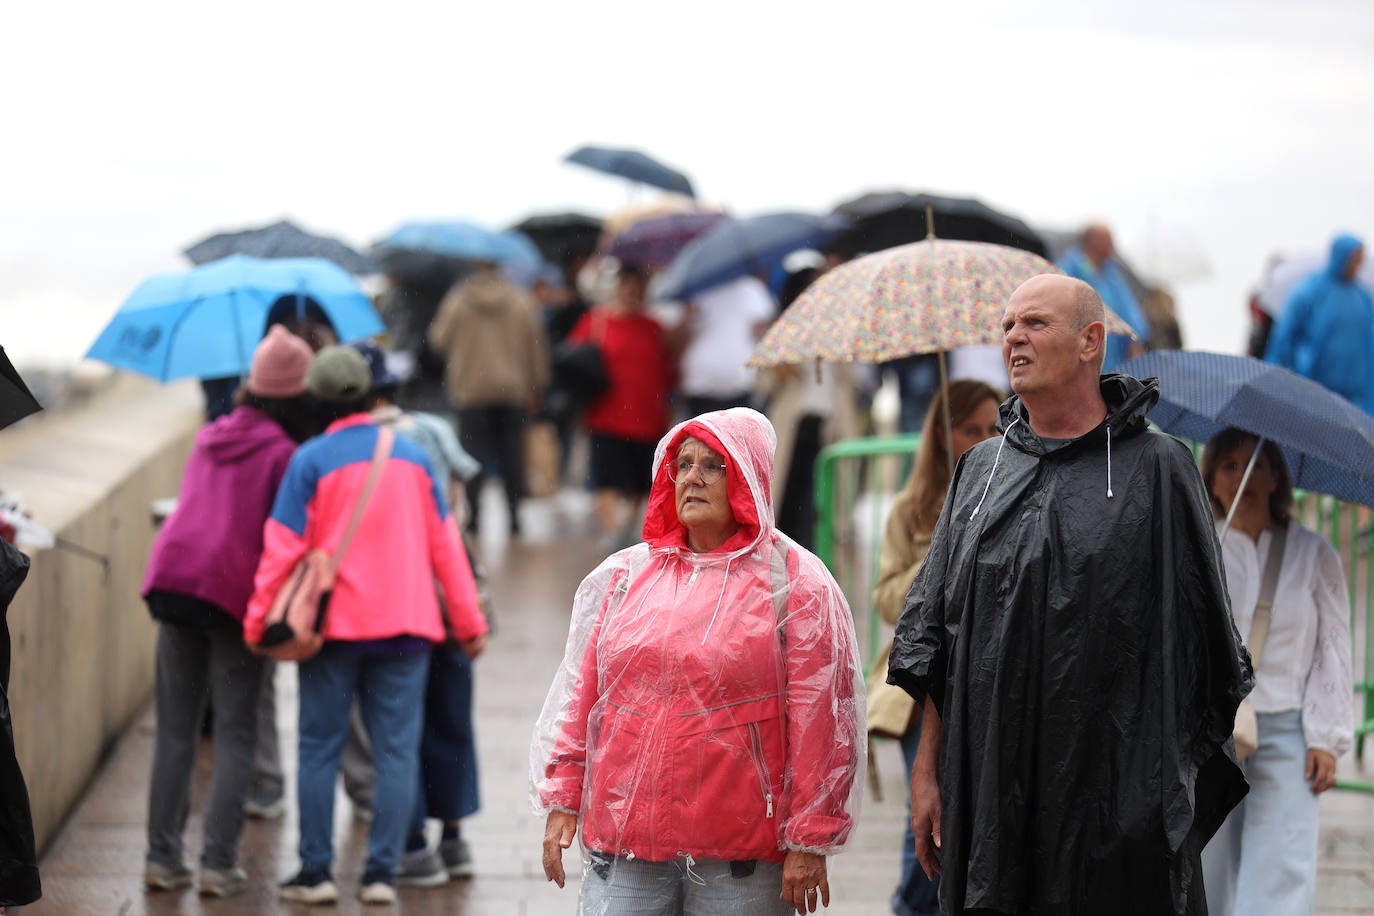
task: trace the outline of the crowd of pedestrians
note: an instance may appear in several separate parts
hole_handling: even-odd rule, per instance
[[[846,599],[812,553],[814,461],[824,444],[859,433],[878,378],[846,364],[755,372],[744,363],[769,324],[828,263],[818,255],[781,278],[741,277],[667,311],[649,304],[650,269],[622,261],[599,287],[575,269],[520,285],[494,264],[478,264],[437,301],[408,364],[442,367],[444,401],[414,399],[393,355],[370,340],[340,347],[319,305],[287,296],[273,308],[246,380],[215,380],[175,510],[158,532],[143,591],[157,625],[157,731],[148,814],[145,885],[228,897],[249,882],[236,854],[244,816],[280,817],[285,797],[271,688],[276,664],[296,663],[300,693],[296,781],[299,869],[278,890],[282,900],[326,905],[339,899],[331,828],[337,775],[370,826],[359,899],[394,904],[397,884],[429,888],[476,870],[461,824],[479,808],[472,666],[489,631],[475,534],[488,480],[501,479],[509,536],[521,537],[530,424],[554,423],[563,484],[588,488],[607,561],[577,590],[568,650],[539,721],[532,756],[532,803],[549,817],[543,856],[548,879],[563,884],[562,852],[581,834],[588,873],[582,912],[620,914],[627,899],[672,898],[658,912],[808,912],[828,903],[827,857],[846,843],[858,813],[863,683]],[[1317,794],[1333,785],[1335,760],[1351,746],[1351,668],[1343,574],[1330,544],[1289,520],[1290,485],[1276,448],[1230,431],[1207,447],[1201,476],[1187,451],[1146,427],[1156,389],[1110,370],[1149,340],[1150,328],[1117,262],[1109,228],[1091,225],[1063,260],[1066,277],[1036,277],[1008,303],[1000,359],[913,394],[926,412],[921,446],[886,527],[873,602],[897,638],[869,675],[869,734],[899,739],[911,782],[911,816],[892,912],[1206,912],[1299,912],[1311,907]],[[1362,245],[1340,236],[1326,271],[1299,286],[1269,342],[1269,355],[1366,406],[1374,308],[1356,279]],[[184,858],[193,756],[208,709],[215,758],[198,872]],[[596,391],[561,389],[560,352],[593,344],[604,376]],[[1259,750],[1238,762],[1229,742],[1237,705],[1253,683]],[[309,633],[288,625],[289,595],[318,575],[322,595]],[[1136,341],[1105,335],[1103,301],[1137,331]],[[1240,507],[1222,551],[1211,522]],[[1236,473],[1258,447],[1262,456],[1244,490]]]

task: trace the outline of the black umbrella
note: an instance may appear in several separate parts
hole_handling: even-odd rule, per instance
[[[0,348],[0,429],[8,426],[42,409],[1,347]]]
[[[261,258],[287,258],[316,257],[330,260],[351,274],[362,275],[376,272],[378,268],[373,261],[337,239],[308,232],[285,220],[265,226],[240,231],[216,233],[187,248],[183,253],[196,266],[237,254]]]
[[[1021,220],[991,209],[977,200],[893,191],[868,193],[837,206],[834,212],[853,221],[855,227],[846,239],[856,252],[878,251],[923,240],[930,234],[942,239],[986,242],[1018,248],[1045,257],[1047,248],[1040,236]],[[929,234],[926,220],[927,207],[933,215],[934,232]]]
[[[591,169],[695,198],[695,193],[691,183],[685,174],[667,166],[638,150],[584,146],[567,155],[565,161],[582,165]]]
[[[574,256],[590,256],[596,249],[604,222],[599,218],[575,212],[563,212],[530,216],[512,227],[532,240],[546,260],[556,264],[562,264]]]

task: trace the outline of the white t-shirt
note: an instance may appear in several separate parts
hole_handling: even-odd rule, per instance
[[[755,346],[754,326],[772,318],[777,309],[765,285],[754,277],[744,277],[701,293],[692,301],[696,312],[691,319],[690,336],[681,360],[681,387],[684,394],[691,396],[729,397],[751,390],[754,372],[745,365]]]

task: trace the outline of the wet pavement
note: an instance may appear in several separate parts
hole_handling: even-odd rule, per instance
[[[503,532],[485,530],[482,545],[493,584],[496,628],[485,655],[477,661],[476,706],[483,808],[463,826],[473,852],[477,876],[433,889],[402,889],[396,911],[417,916],[538,916],[576,912],[576,877],[562,891],[544,881],[540,860],[542,820],[529,813],[527,794],[529,738],[552,673],[562,654],[572,593],[578,581],[602,558],[585,497],[567,491],[554,500],[531,501],[524,512],[524,538],[509,541]],[[251,878],[245,894],[225,900],[201,900],[193,891],[145,893],[142,884],[145,818],[154,724],[150,707],[115,746],[88,792],[41,861],[45,899],[23,910],[24,915],[167,916],[174,914],[310,913],[316,908],[278,903],[274,885],[296,871],[294,785],[288,789],[288,814],[279,821],[247,821],[242,839],[240,862]],[[833,914],[883,914],[897,877],[899,841],[904,817],[901,760],[895,742],[881,741],[874,750],[881,801],[868,792],[859,828],[846,852],[830,862]],[[1332,792],[1323,801],[1319,914],[1374,914],[1374,796]],[[386,908],[362,906],[356,899],[367,826],[356,819],[341,789],[335,812],[336,880],[340,888],[339,913],[388,912]],[[278,672],[279,727],[289,772],[294,770],[295,668],[287,665]],[[203,806],[208,792],[209,754],[200,754],[186,834],[188,864],[198,860]],[[490,490],[488,519],[504,519],[498,497]],[[20,723],[20,727],[61,727],[57,724]],[[1342,775],[1356,774],[1347,758]],[[572,851],[566,862],[576,872]]]

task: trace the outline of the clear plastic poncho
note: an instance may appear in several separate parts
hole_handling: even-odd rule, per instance
[[[773,527],[770,482],[776,437],[769,420],[756,411],[740,408],[706,414],[674,427],[657,447],[642,543],[612,555],[583,580],[576,593],[567,647],[536,727],[531,752],[531,804],[538,814],[557,809],[577,813],[584,868],[608,869],[617,858],[652,862],[712,860],[780,862],[788,849],[831,855],[845,846],[858,816],[865,749],[863,684],[852,616],[842,591],[820,560]],[[689,435],[725,456],[727,497],[740,528],[722,547],[704,554],[688,550],[667,468]]]

